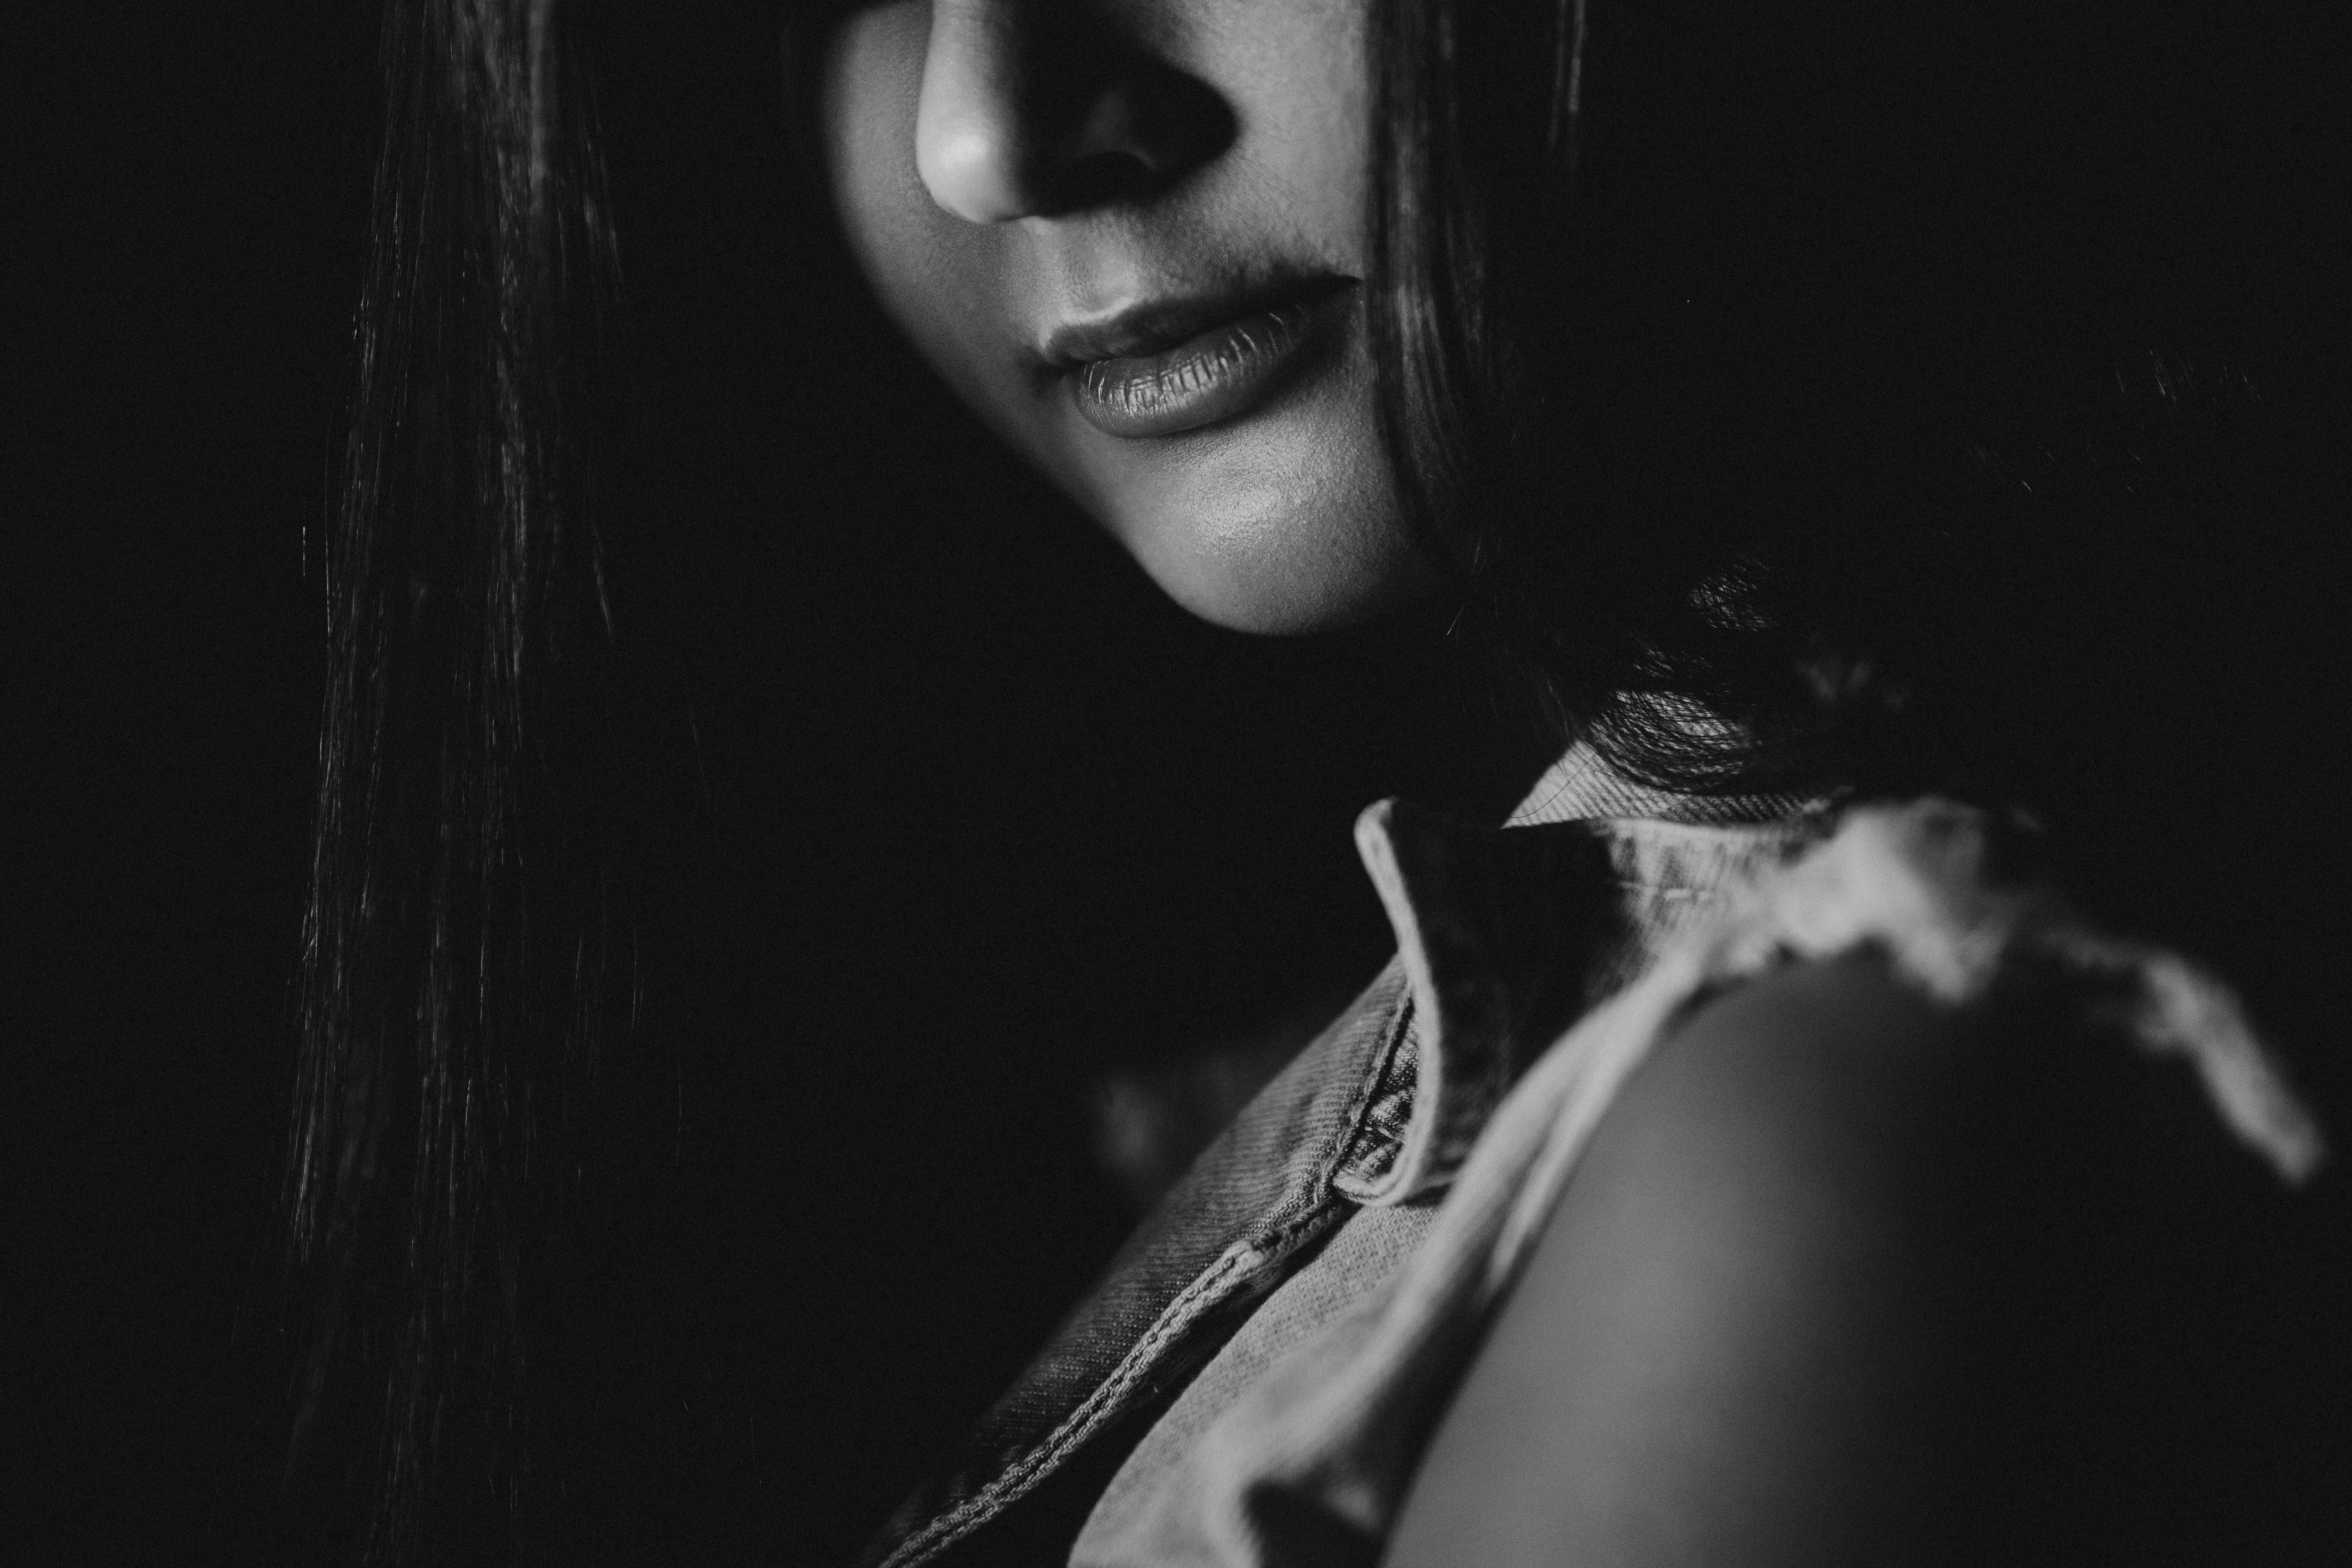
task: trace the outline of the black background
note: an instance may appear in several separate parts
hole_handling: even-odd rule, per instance
[[[1127,1227],[1129,1205],[1091,1153],[1088,1096],[1103,1072],[1255,1033],[1368,977],[1388,943],[1347,831],[1365,802],[1398,791],[1455,798],[1496,745],[1461,673],[1432,667],[1423,626],[1295,645],[1223,636],[1192,623],[945,403],[834,270],[823,221],[790,176],[769,8],[705,4],[605,17],[605,103],[642,383],[661,468],[632,521],[659,612],[631,630],[690,704],[699,812],[680,858],[694,914],[663,928],[654,1039],[624,1074],[607,1295],[580,1311],[624,1363],[564,1413],[580,1474],[566,1530],[617,1560],[837,1561],[1021,1363]],[[339,432],[373,126],[372,13],[363,5],[143,6],[91,3],[47,12],[9,47],[7,488],[6,1131],[8,1208],[2,1554],[13,1562],[249,1562],[293,1552],[279,1488],[286,1411],[274,1197],[320,666],[320,529]],[[2183,175],[2232,197],[2233,244],[2305,246],[2313,200],[2340,203],[2341,154],[2317,159],[2249,52],[2197,112],[2231,129],[2227,164]],[[2275,92],[2308,93],[2306,58]]]

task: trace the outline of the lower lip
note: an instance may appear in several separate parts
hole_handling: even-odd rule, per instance
[[[1289,379],[1289,374],[1323,337],[1352,290],[1276,308],[1215,328],[1155,355],[1091,361],[1073,375],[1075,405],[1083,417],[1104,433],[1124,438],[1168,436],[1230,419],[1258,407]]]

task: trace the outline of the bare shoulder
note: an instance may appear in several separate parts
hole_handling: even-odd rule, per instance
[[[1897,1196],[1937,1155],[1938,1144],[1917,1136],[1956,1086],[1959,1047],[1999,1032],[2001,1021],[1983,1009],[1956,1013],[1900,979],[1876,952],[1860,952],[1842,958],[1791,966],[1743,984],[1699,1008],[1664,1039],[1612,1110],[1578,1176],[1582,1204],[1680,1213],[1695,1184],[1726,1203],[1754,1203],[1759,1183],[1769,1184],[1776,1202],[1805,1198],[1846,1210]]]
[[[2294,1261],[2318,1236],[2264,1165],[2223,1134],[2194,1070],[2126,1046],[2063,993],[2021,988],[1958,1010],[1944,1008],[1866,952],[1759,977],[1703,1005],[1664,1040],[1608,1114],[1433,1434],[1391,1540],[1391,1564],[1611,1563],[1627,1568],[1909,1562],[2228,1560],[2313,1516],[2315,1444],[2313,1355],[2340,1316],[2323,1274]]]
[[[1881,1560],[1909,1524],[1936,1438],[1916,1415],[1943,1338],[1937,1284],[1952,1155],[1938,1129],[1964,1037],[1988,1026],[1937,1006],[1866,953],[1762,976],[1703,1006],[1661,1045],[1610,1112],[1432,1442],[1395,1536],[1391,1563],[1828,1563]]]

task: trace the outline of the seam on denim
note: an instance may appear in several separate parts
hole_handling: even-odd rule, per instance
[[[1171,1302],[1093,1392],[1041,1443],[977,1492],[900,1542],[877,1568],[912,1568],[933,1558],[1001,1512],[1094,1432],[1139,1381],[1163,1346],[1175,1339],[1233,1285],[1296,1249],[1314,1221],[1337,1205],[1311,1204],[1308,1208],[1258,1237],[1239,1239]]]
[[[1157,1352],[1214,1305],[1221,1288],[1286,1258],[1347,1202],[1343,1194],[1334,1202],[1336,1172],[1356,1142],[1370,1103],[1412,1018],[1411,992],[1408,985],[1391,1004],[1381,1026],[1387,1038],[1371,1071],[1361,1074],[1339,1119],[1342,1131],[1301,1189],[1263,1218],[1255,1236],[1237,1240],[1174,1298],[1096,1388],[1039,1445],[974,1493],[899,1542],[877,1568],[917,1568],[1005,1509],[1093,1432],[1155,1361]]]
[[[1408,981],[1400,990],[1381,1026],[1383,1040],[1370,1070],[1360,1074],[1340,1119],[1346,1132],[1336,1139],[1319,1171],[1317,1194],[1345,1162],[1364,1128],[1365,1120],[1393,1060],[1410,1034],[1415,1010],[1412,986]]]
[[[1385,1038],[1372,1068],[1362,1077],[1344,1115],[1347,1134],[1335,1142],[1335,1154],[1318,1178],[1318,1190],[1328,1188],[1358,1205],[1376,1202],[1390,1185],[1405,1144],[1404,1134],[1378,1130],[1378,1135],[1392,1150],[1391,1166],[1377,1181],[1350,1177],[1350,1168],[1357,1163],[1356,1150],[1367,1138],[1369,1115],[1411,1031],[1414,1016],[1412,991],[1408,982],[1381,1026]],[[1406,1126],[1410,1128],[1412,1101],[1409,1101]],[[1418,1100],[1418,1084],[1413,1089],[1413,1100]]]

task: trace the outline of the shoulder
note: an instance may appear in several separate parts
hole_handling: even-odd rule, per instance
[[[1969,1303],[2011,1293],[1987,1276],[1988,1239],[2040,1227],[2030,1182],[1981,1182],[1973,1148],[1978,1062],[2035,1029],[2010,1008],[1937,1004],[1864,950],[1765,973],[1696,1008],[1657,1047],[1605,1119],[1434,1434],[1399,1526],[1393,1563],[1530,1563],[1597,1558],[1623,1563],[1876,1562],[1908,1555],[1969,1461],[1960,1450],[1982,1432],[1976,1393],[1995,1356],[2021,1351],[1979,1323]]]
[[[1931,1359],[1933,1291],[1920,1212],[1938,1202],[1931,1130],[1964,1023],[1902,983],[1875,956],[1858,954],[1761,976],[1700,1007],[1656,1049],[1604,1121],[1433,1438],[1400,1525],[1394,1562],[1541,1563],[1591,1557],[1633,1564],[1733,1560],[1754,1564],[1874,1560],[1884,1552],[1892,1500],[1917,1490],[1929,1445],[1910,1415]]]
[[[1968,1048],[2001,1026],[1980,1012],[1944,1006],[1905,982],[1874,952],[1790,966],[1744,983],[1696,1008],[1662,1040],[1601,1124],[1506,1310],[1539,1327],[1544,1317],[1582,1310],[1595,1277],[1621,1281],[1622,1288],[1731,1300],[1769,1289],[1784,1308],[1823,1312],[1898,1309],[1891,1289],[1930,1261],[1922,1251],[1948,1232],[1961,1188],[1953,1107],[1975,1097],[1965,1084]]]
[[[1869,949],[1768,972],[1695,1008],[1660,1043],[1603,1121],[1433,1436],[1398,1526],[1391,1563],[1842,1563],[2009,1547],[2218,1528],[2219,1516],[2180,1517],[2180,1499],[2215,1496],[2212,1470],[2192,1485],[2245,1369],[2226,1367],[2210,1346],[2251,1319],[2196,1280],[2244,1277],[2246,1205],[2197,1208],[2215,1165],[2172,1158],[2180,1137],[2228,1154],[2186,1073],[2151,1076],[2147,1059],[2087,1028],[2079,1010],[2016,993],[1958,1006],[1933,1000]]]
[[[1873,951],[1860,950],[1840,958],[1797,964],[1745,982],[1698,1006],[1665,1036],[1605,1120],[1578,1174],[1571,1214],[1652,1204],[1657,1185],[1723,1184],[1717,1201],[1735,1204],[1764,1181],[1786,1195],[1827,1184],[1830,1195],[1856,1201],[1910,1185],[1939,1152],[1940,1141],[1916,1136],[1958,1087],[1960,1047],[2000,1028],[1981,1009],[1961,1010],[1938,1003],[1902,979]]]

